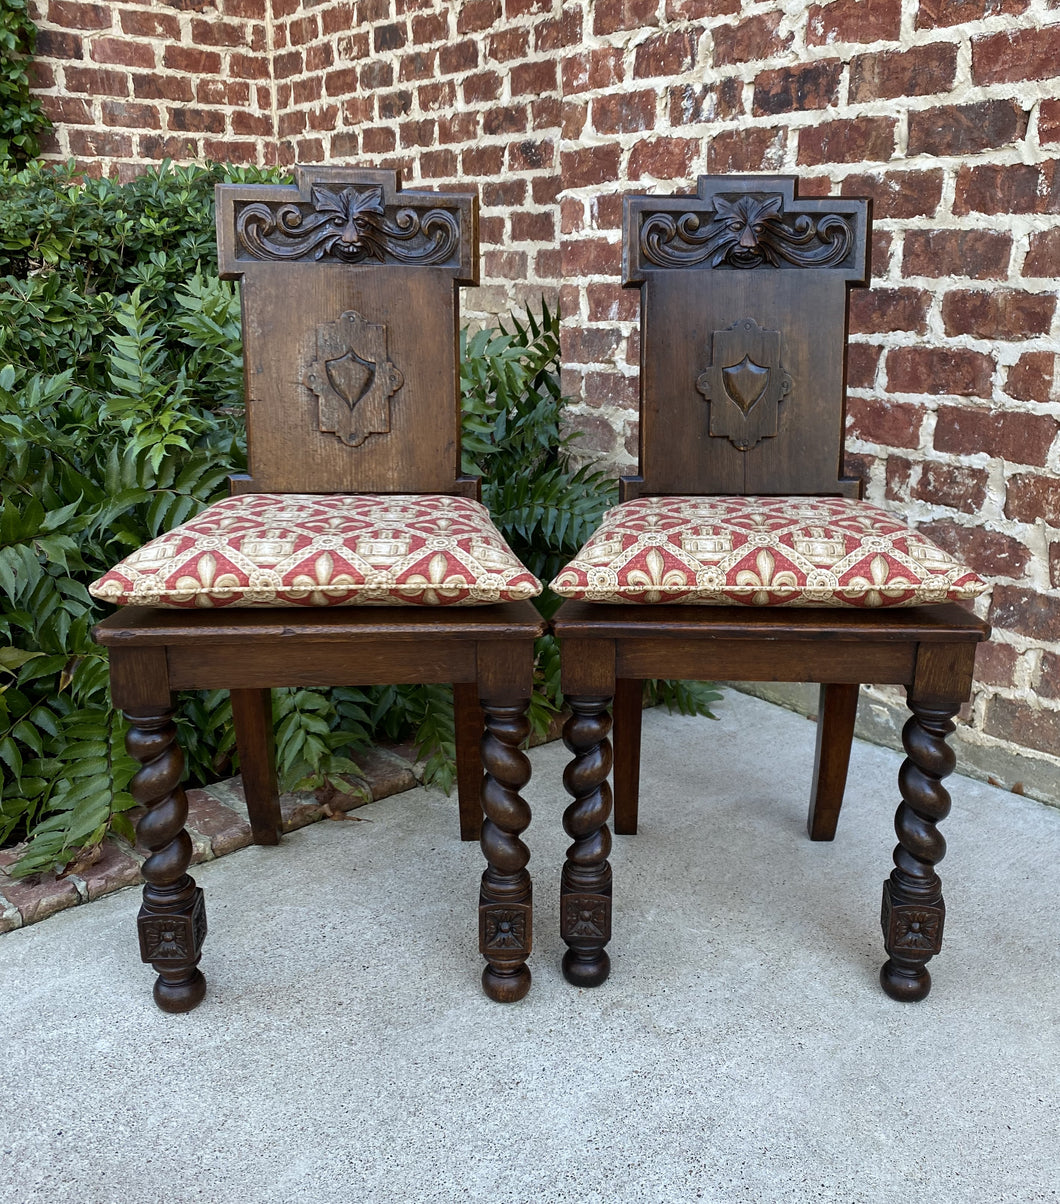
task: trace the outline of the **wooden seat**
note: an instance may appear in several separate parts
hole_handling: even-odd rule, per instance
[[[882,919],[888,960],[880,973],[884,990],[895,999],[921,1000],[931,987],[926,963],[940,948],[945,907],[935,866],[946,850],[936,826],[951,805],[941,781],[954,768],[951,719],[970,695],[975,647],[990,629],[961,603],[985,588],[978,578],[893,517],[860,500],[860,482],[841,478],[848,289],[868,281],[869,201],[852,198],[799,198],[791,177],[701,177],[696,196],[627,196],[624,214],[624,283],[642,290],[640,473],[622,481],[620,504],[551,587],[567,598],[553,619],[562,647],[562,686],[572,711],[564,737],[574,756],[564,779],[574,800],[563,819],[572,843],[563,872],[561,914],[566,978],[581,986],[606,980],[611,922],[609,709],[613,701],[615,826],[618,833],[636,832],[642,683],[649,678],[821,682],[816,761],[808,824],[811,840],[832,840],[842,804],[860,682],[904,685],[911,714],[905,728],[893,871],[884,886]]]
[[[112,695],[130,722],[127,747],[141,765],[130,791],[147,808],[136,833],[151,853],[143,865],[144,899],[138,922],[142,957],[158,971],[154,998],[164,1011],[189,1011],[203,998],[206,982],[198,967],[206,925],[202,892],[187,873],[191,851],[171,692],[186,689],[230,688],[243,781],[255,841],[275,845],[281,833],[269,690],[274,687],[452,682],[455,691],[461,835],[480,839],[487,862],[479,897],[485,992],[501,1002],[521,998],[530,984],[531,889],[521,832],[531,819],[520,793],[531,772],[519,745],[527,733],[534,641],[544,627],[529,598],[541,587],[513,556],[479,504],[479,480],[461,475],[458,388],[458,288],[477,281],[477,199],[473,194],[402,192],[395,172],[315,167],[296,169],[296,186],[222,185],[216,200],[221,276],[241,281],[250,473],[233,481],[233,496],[134,554],[92,586],[96,595],[125,605],[97,626],[94,637],[109,648]]]

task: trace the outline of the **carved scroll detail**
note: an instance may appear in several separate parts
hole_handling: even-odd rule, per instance
[[[390,398],[404,383],[404,376],[387,357],[387,326],[371,324],[357,311],[346,311],[337,322],[323,324],[317,330],[317,358],[307,366],[304,379],[307,386],[319,399],[318,430],[333,434],[349,446],[360,446],[371,434],[384,434],[390,431]]]
[[[236,221],[237,250],[257,259],[279,261],[332,259],[351,264],[372,260],[410,265],[432,265],[446,262],[458,248],[460,225],[455,213],[437,207],[421,212],[406,206],[386,211],[381,186],[333,189],[318,185],[312,187],[310,202],[252,203],[239,210]]]
[[[691,211],[676,215],[665,211],[645,215],[640,232],[640,252],[645,263],[665,268],[684,268],[707,264],[711,267],[753,268],[765,265],[777,267],[783,263],[802,268],[824,268],[836,266],[846,258],[854,243],[854,231],[848,219],[834,213],[815,219],[806,214],[784,215],[784,197],[776,193],[716,195],[713,215]]]
[[[764,438],[776,436],[778,430],[779,402],[791,392],[793,380],[780,363],[781,337],[780,332],[761,329],[753,319],[742,319],[726,330],[714,332],[712,336],[713,363],[697,379],[697,389],[711,404],[709,432],[711,436],[728,438],[740,451],[748,451]]]

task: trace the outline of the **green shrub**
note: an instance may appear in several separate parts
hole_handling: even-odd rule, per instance
[[[37,30],[28,13],[28,0],[0,0],[0,167],[7,165],[21,166],[39,154],[39,135],[50,128],[50,123],[43,111],[39,100],[31,95],[27,68],[36,43]]]

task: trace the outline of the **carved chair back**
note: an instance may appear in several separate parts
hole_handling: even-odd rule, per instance
[[[624,203],[623,284],[641,288],[640,475],[622,481],[622,500],[642,495],[859,495],[861,483],[841,478],[848,288],[868,282],[869,200],[854,198],[796,198],[794,176],[701,176],[696,196],[626,196]]]
[[[402,492],[460,493],[477,497],[478,480],[461,476],[458,344],[458,287],[477,283],[477,196],[469,194],[402,191],[397,172],[330,167],[298,167],[295,186],[218,185],[216,209],[221,277],[241,280],[249,474],[232,480],[234,492],[377,493]]]

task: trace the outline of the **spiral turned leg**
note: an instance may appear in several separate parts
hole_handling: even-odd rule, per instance
[[[941,948],[945,909],[940,880],[933,867],[945,856],[946,843],[935,825],[949,813],[951,800],[940,780],[953,771],[956,757],[944,740],[955,729],[951,719],[959,706],[925,707],[909,701],[913,713],[902,733],[907,757],[899,771],[899,786],[903,801],[896,812],[895,827],[899,842],[894,851],[895,868],[884,885],[881,920],[889,959],[879,973],[884,991],[894,999],[915,1002],[928,996],[932,982],[926,964]]]
[[[611,768],[612,752],[608,736],[611,721],[606,709],[612,700],[608,697],[567,696],[572,713],[564,728],[564,743],[574,755],[564,774],[564,786],[575,801],[564,811],[564,829],[574,842],[568,850],[561,880],[561,935],[569,947],[562,964],[564,977],[574,985],[589,987],[601,985],[610,972],[610,960],[604,946],[610,941],[612,876],[608,858],[612,839],[607,824],[613,798],[607,778]]]
[[[524,997],[531,986],[531,974],[525,963],[532,947],[532,886],[526,867],[531,854],[518,835],[530,824],[531,811],[518,792],[531,779],[530,761],[518,748],[529,732],[527,700],[517,705],[498,705],[482,700],[486,726],[480,750],[484,773],[481,796],[484,814],[480,843],[488,864],[482,878],[479,909],[481,952],[487,962],[482,978],[484,990],[492,1000],[512,1003]]]
[[[154,988],[155,1002],[166,1012],[189,1012],[204,998],[207,983],[198,966],[207,927],[203,893],[187,873],[192,850],[191,840],[184,827],[187,817],[187,800],[180,784],[183,762],[171,710],[153,715],[125,714],[131,726],[126,738],[127,751],[141,764],[129,787],[135,800],[149,809],[136,826],[138,841],[152,852],[141,867],[145,884],[138,922],[141,957],[159,973]]]

